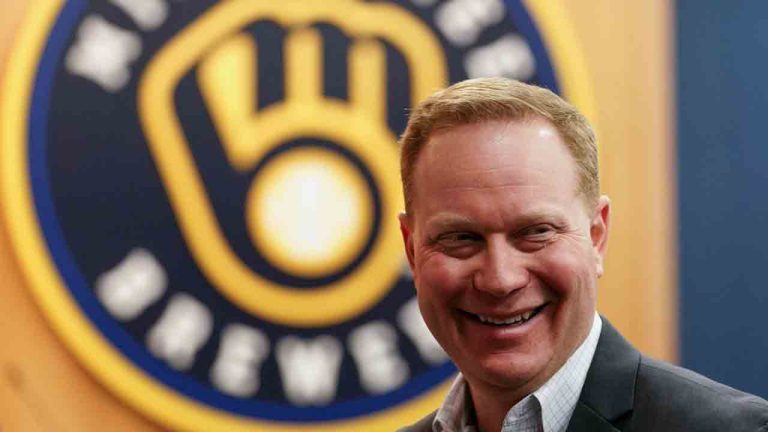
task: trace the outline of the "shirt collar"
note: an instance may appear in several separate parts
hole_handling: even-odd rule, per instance
[[[504,427],[508,430],[519,422],[520,418],[530,416],[530,412],[540,411],[543,432],[564,432],[575,408],[597,345],[602,326],[601,317],[596,313],[588,336],[560,369],[542,386],[510,409],[504,420]],[[476,428],[471,420],[472,407],[466,383],[462,375],[458,374],[451,387],[433,422],[433,432],[476,432]]]
[[[460,372],[455,379],[444,401],[438,410],[434,419],[432,428],[434,432],[476,432],[476,427],[471,425],[470,416],[471,403],[466,383]]]
[[[587,337],[561,368],[544,384],[532,394],[540,401],[543,427],[544,432],[556,432],[565,431],[576,406],[597,346],[602,326],[601,318],[596,313],[592,327]]]

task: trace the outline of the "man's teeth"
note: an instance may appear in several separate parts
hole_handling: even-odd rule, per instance
[[[507,319],[497,319],[481,315],[477,315],[478,319],[483,323],[499,325],[505,325],[516,324],[527,321],[529,319],[535,314],[535,309],[527,312],[511,317]]]

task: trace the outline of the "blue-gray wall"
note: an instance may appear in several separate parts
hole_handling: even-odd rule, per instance
[[[768,245],[768,1],[679,0],[677,4],[678,114],[681,317],[681,349],[683,365],[736,387],[768,398]]]

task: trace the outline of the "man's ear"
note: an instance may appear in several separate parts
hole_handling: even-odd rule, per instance
[[[600,277],[604,274],[604,260],[607,246],[610,218],[610,200],[607,196],[603,195],[598,199],[598,203],[595,208],[590,225],[590,231],[591,241],[596,254],[597,276]]]
[[[413,233],[412,228],[409,222],[408,214],[404,212],[399,214],[400,229],[403,240],[405,251],[412,274],[414,270],[414,256]]]

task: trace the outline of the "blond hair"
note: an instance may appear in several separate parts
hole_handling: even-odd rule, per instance
[[[457,126],[496,120],[522,120],[538,117],[548,120],[557,130],[577,164],[579,181],[578,189],[584,196],[589,205],[596,204],[599,194],[599,185],[597,147],[595,134],[588,120],[570,104],[549,90],[510,79],[500,78],[480,78],[460,82],[433,94],[423,101],[411,112],[407,127],[400,140],[401,152],[401,176],[404,192],[406,211],[410,214],[413,198],[413,175],[419,154],[434,132]]]

